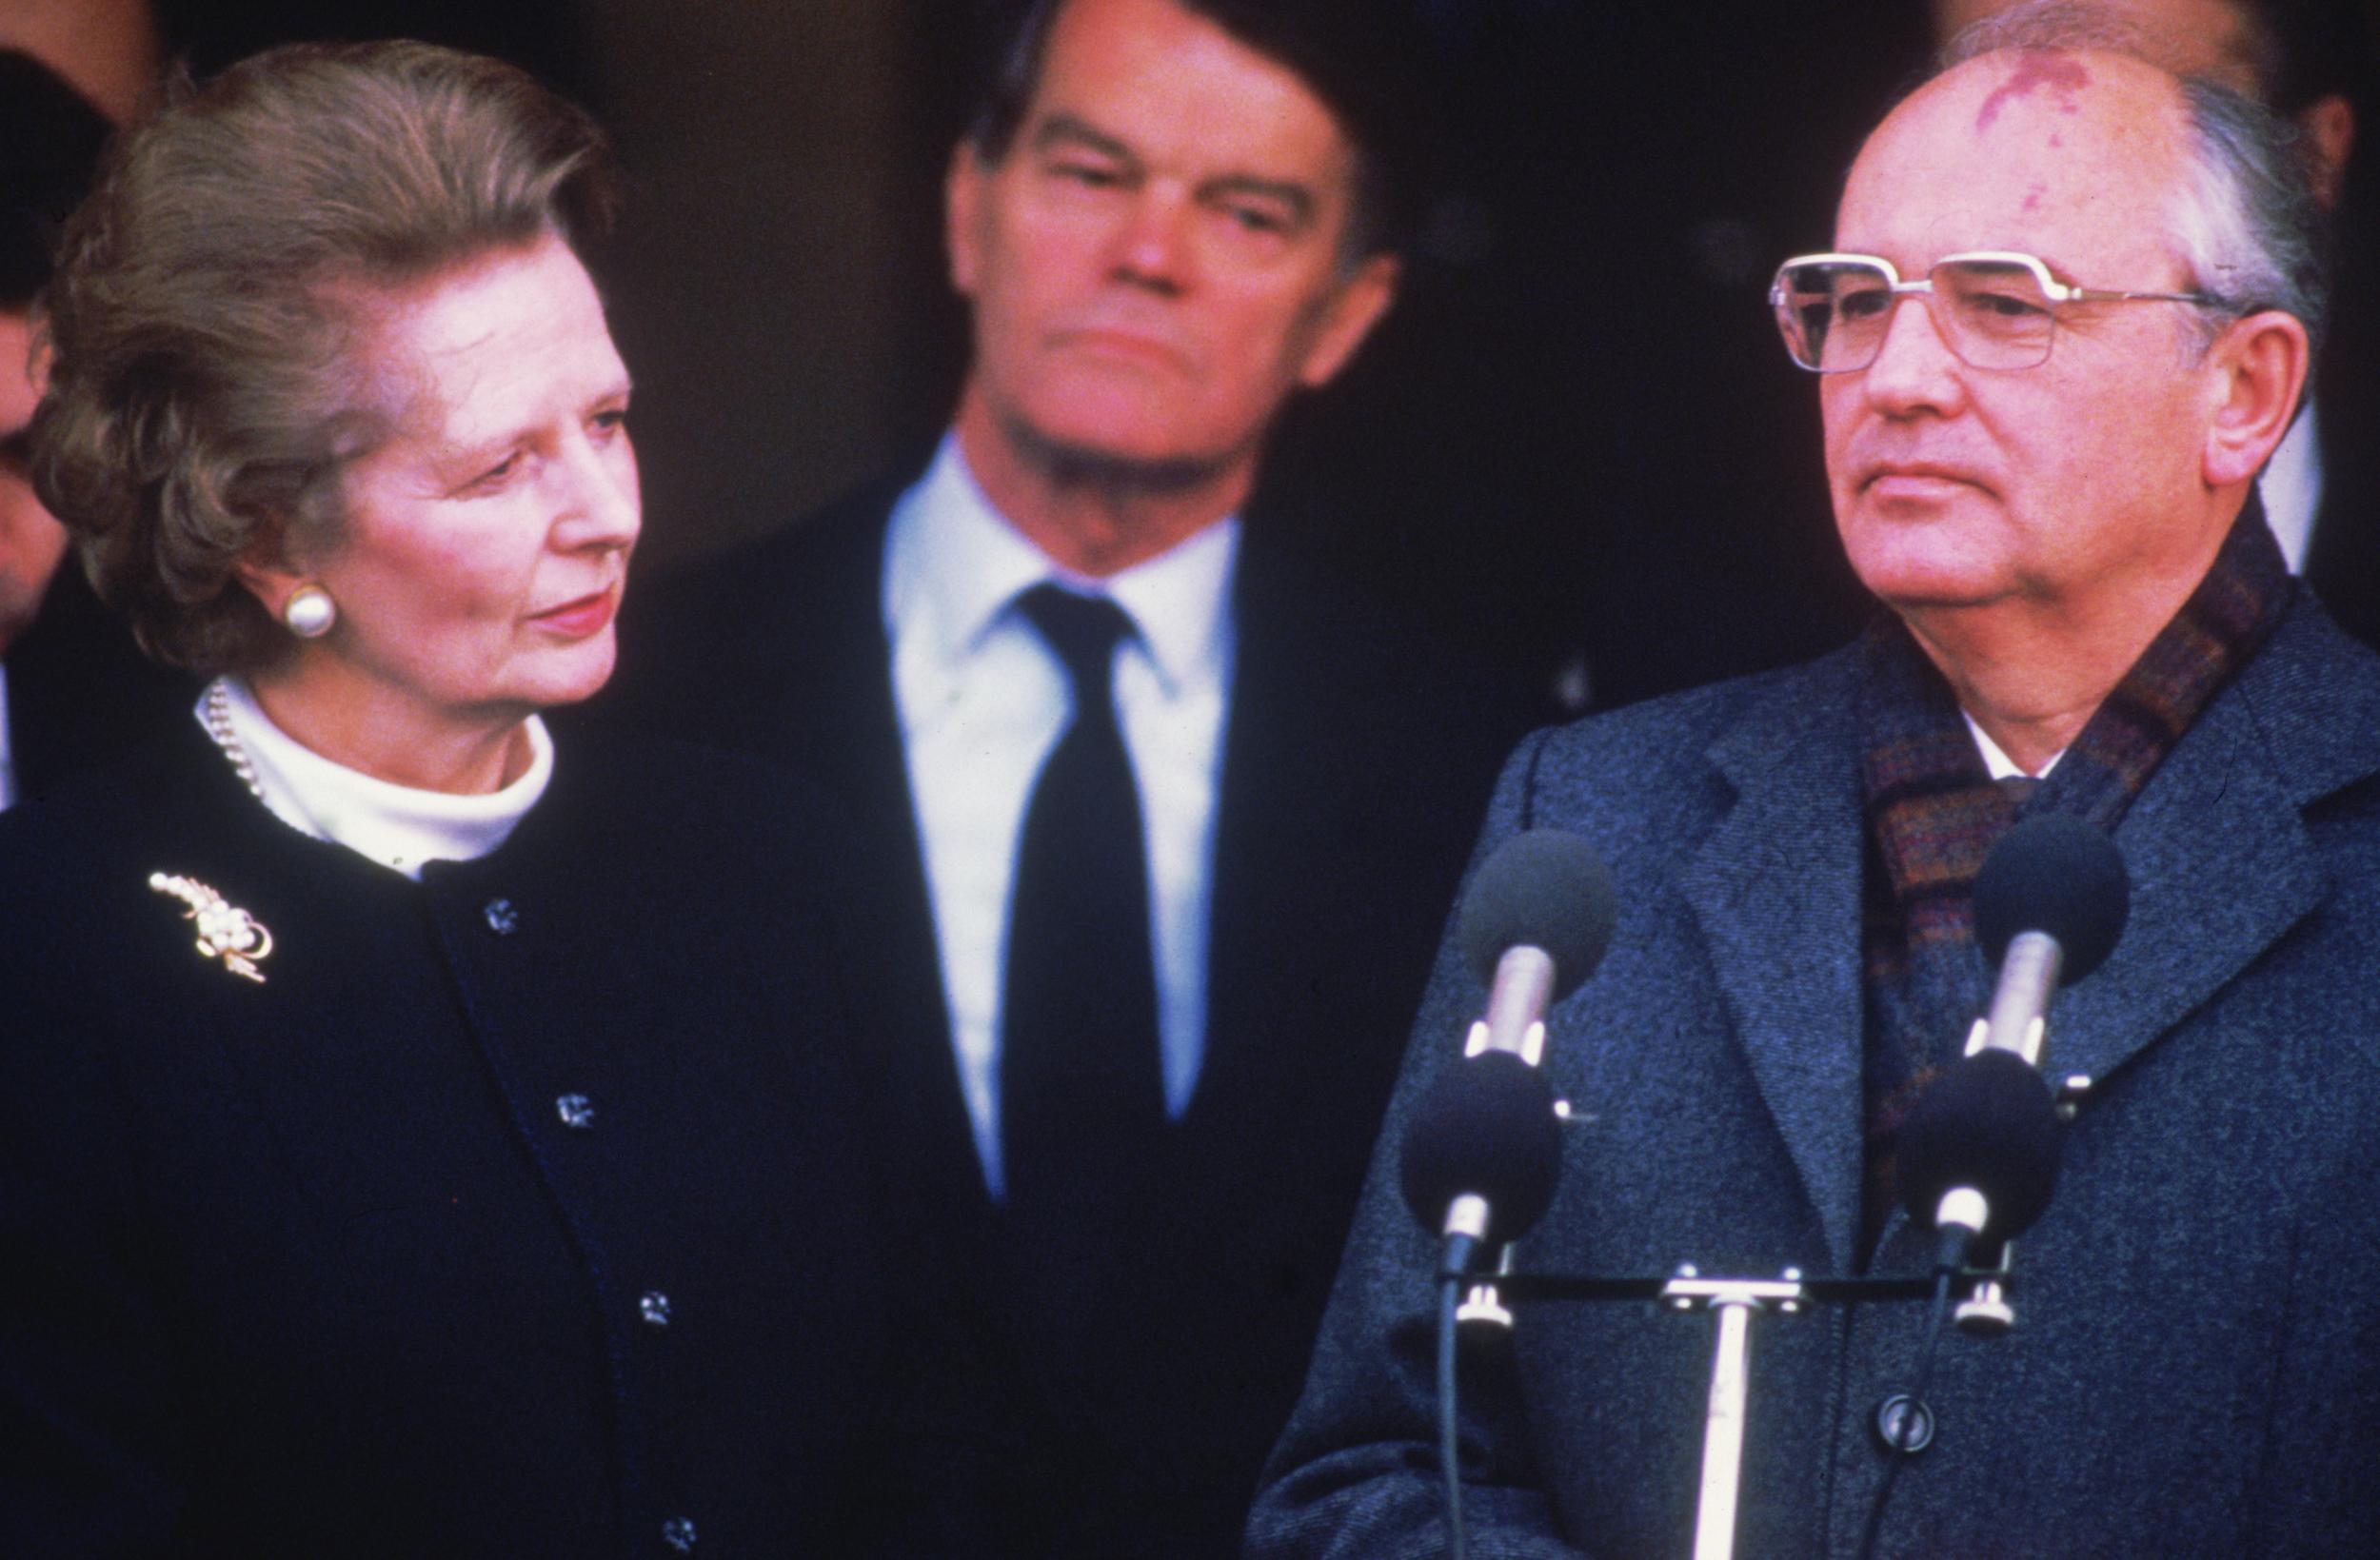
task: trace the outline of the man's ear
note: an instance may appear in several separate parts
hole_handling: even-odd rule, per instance
[[[1401,276],[1401,265],[1394,255],[1379,253],[1364,258],[1353,274],[1339,284],[1333,297],[1325,304],[1318,330],[1299,367],[1298,380],[1305,388],[1319,388],[1337,375],[1394,303]]]
[[[2311,352],[2305,326],[2293,316],[2280,310],[2264,310],[2231,323],[2207,353],[2211,414],[2202,458],[2203,476],[2210,486],[2222,487],[2253,480],[2280,443],[2295,414],[2307,382]]]
[[[945,244],[951,285],[962,297],[973,298],[981,260],[977,223],[989,172],[983,166],[971,137],[962,138],[953,150],[945,179]]]

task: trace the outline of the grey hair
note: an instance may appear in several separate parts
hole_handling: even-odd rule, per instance
[[[2192,142],[2188,168],[2171,208],[2174,240],[2197,287],[2221,301],[2222,311],[2235,318],[2267,308],[2296,316],[2318,351],[2327,332],[2330,309],[2329,243],[2323,214],[2310,186],[2294,126],[2228,89],[2199,78],[2182,80]]]
[[[2171,239],[2196,289],[2217,300],[2215,308],[2198,317],[2201,350],[2231,320],[2268,308],[2297,317],[2318,350],[2327,330],[2330,294],[2328,229],[2310,183],[2295,125],[2255,102],[2204,76],[2177,76],[2188,136],[2185,174],[2170,204]],[[2169,35],[2093,5],[2071,0],[2039,0],[1975,22],[1954,35],[1938,56],[1936,74],[1986,54],[2014,50],[2094,50],[2127,54],[2165,70],[2177,52]]]
[[[619,194],[605,136],[590,119],[509,65],[424,44],[291,44],[236,65],[203,88],[177,84],[164,105],[117,142],[98,186],[69,224],[60,267],[43,303],[42,332],[52,352],[50,386],[30,427],[36,490],[75,537],[93,585],[154,658],[199,671],[256,670],[293,642],[237,579],[239,563],[260,546],[302,536],[326,545],[345,527],[344,472],[396,426],[363,371],[373,299],[555,235],[577,250],[605,231]]]

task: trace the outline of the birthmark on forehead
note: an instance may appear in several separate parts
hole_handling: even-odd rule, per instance
[[[2048,189],[2045,183],[2036,181],[2030,185],[2021,204],[2021,209],[2026,212],[2034,212],[2040,208],[2043,197]],[[2056,144],[2053,136],[2053,145]]]
[[[2044,89],[2058,94],[2057,107],[2062,113],[2073,114],[2079,110],[2073,95],[2092,84],[2087,68],[2068,55],[2046,51],[2027,51],[2019,55],[2016,66],[2005,81],[1983,100],[1975,117],[1975,130],[1979,135],[1990,128],[2005,104]]]

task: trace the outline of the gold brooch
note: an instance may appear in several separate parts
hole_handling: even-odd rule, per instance
[[[196,923],[196,949],[205,958],[221,958],[228,972],[261,984],[265,979],[255,963],[270,954],[273,944],[269,931],[246,911],[230,905],[215,890],[194,879],[156,872],[148,879],[149,888],[179,899],[187,906],[184,918]]]

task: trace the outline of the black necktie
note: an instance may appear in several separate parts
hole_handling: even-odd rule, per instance
[[[1148,908],[1148,879],[1139,794],[1110,692],[1116,644],[1135,632],[1130,618],[1112,602],[1043,583],[1022,593],[1017,604],[1066,669],[1074,716],[1040,772],[1021,830],[1006,957],[1000,1069],[1002,1155],[1009,1211],[1022,1227],[1079,1259],[1112,1259],[1117,1218],[1142,1215],[1132,1193],[1158,1155],[1166,1126]]]

